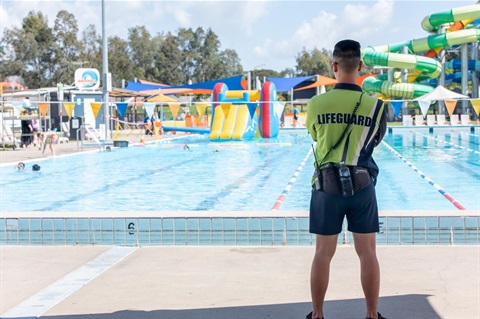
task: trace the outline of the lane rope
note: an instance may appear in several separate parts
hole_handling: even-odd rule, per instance
[[[456,148],[462,149],[475,154],[479,154],[480,156],[480,151],[474,150],[457,144],[453,143],[434,137],[427,135],[426,134],[411,130],[412,133],[423,136],[429,139],[444,143],[445,144],[452,146]]]
[[[303,168],[306,162],[311,155],[312,153],[312,148],[311,150],[310,148],[305,157],[300,164],[292,176],[290,180],[273,206],[271,210],[276,211],[278,211],[286,197],[287,197],[289,192],[291,188],[295,182],[300,172]]]
[[[459,201],[454,198],[448,193],[440,186],[427,176],[420,170],[404,157],[394,149],[387,143],[384,141],[382,141],[382,144],[386,146],[389,150],[403,161],[426,181],[432,186],[441,194],[447,199],[456,207],[460,210],[466,210],[466,209]]]
[[[459,131],[455,130],[451,130],[452,132],[457,133],[461,135],[473,137],[478,138],[480,137],[480,135],[469,133]]]

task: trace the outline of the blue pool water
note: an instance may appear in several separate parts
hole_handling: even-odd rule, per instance
[[[14,165],[0,167],[1,209],[5,211],[159,211],[185,210],[236,211],[270,210],[311,148],[311,139],[305,130],[282,131],[277,139],[237,142],[212,143],[206,136],[190,136],[140,147],[117,148],[110,152],[96,152],[66,157],[59,157],[41,162],[41,171],[14,172]],[[436,128],[433,134],[417,128],[405,129],[397,128],[383,140],[469,210],[480,210],[480,162],[478,133],[470,133],[469,128],[455,130]],[[383,144],[376,149],[374,156],[381,170],[377,186],[377,194],[380,210],[455,210],[456,207]],[[310,182],[313,166],[313,155],[308,158],[279,210],[308,210],[310,194]],[[468,149],[463,149],[441,142],[443,140]],[[190,145],[191,152],[183,151],[184,144]]]

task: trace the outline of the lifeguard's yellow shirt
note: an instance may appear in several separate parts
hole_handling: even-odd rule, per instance
[[[368,95],[366,93],[362,94],[362,89],[358,85],[346,83],[338,83],[333,90],[311,98],[307,105],[306,126],[313,140],[317,142],[315,153],[318,165],[329,163],[339,163],[343,161],[350,166],[361,166],[369,169],[376,176],[378,172],[378,167],[372,157],[374,147],[380,143],[386,131],[386,113],[382,101]],[[342,141],[335,149],[330,150],[340,138],[349,122],[351,123]],[[356,103],[362,99],[354,116],[353,113]]]

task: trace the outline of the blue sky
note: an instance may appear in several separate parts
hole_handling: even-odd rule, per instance
[[[266,68],[280,71],[288,67],[294,68],[296,55],[304,48],[309,50],[315,47],[331,49],[337,41],[346,38],[357,39],[364,47],[395,43],[424,37],[428,35],[420,26],[422,19],[432,13],[475,4],[476,0],[466,1],[407,1],[397,0],[347,1],[207,1],[156,1],[134,0],[117,1],[105,0],[106,16],[106,36],[118,35],[126,40],[129,28],[136,26],[145,26],[152,35],[170,31],[174,33],[181,27],[196,29],[197,27],[210,28],[219,36],[223,49],[233,49],[238,53],[245,70],[251,70],[255,68]],[[84,1],[38,1],[0,0],[0,36],[5,27],[20,26],[23,18],[32,10],[41,11],[48,16],[49,24],[53,25],[58,10],[66,10],[75,14],[81,31],[90,24],[94,24],[101,35],[101,0]]]

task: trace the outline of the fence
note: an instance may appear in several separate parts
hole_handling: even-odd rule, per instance
[[[138,246],[170,246],[174,245],[231,246],[241,245],[268,246],[306,246],[315,244],[315,238],[308,230],[308,217],[188,217],[88,218],[59,217],[55,218],[0,218],[0,245],[115,245]],[[381,229],[377,236],[377,244],[383,245],[480,245],[480,216],[471,216],[429,216],[425,217],[411,216],[388,216],[380,218]],[[352,234],[346,230],[347,225],[338,240],[339,244],[353,244]]]

